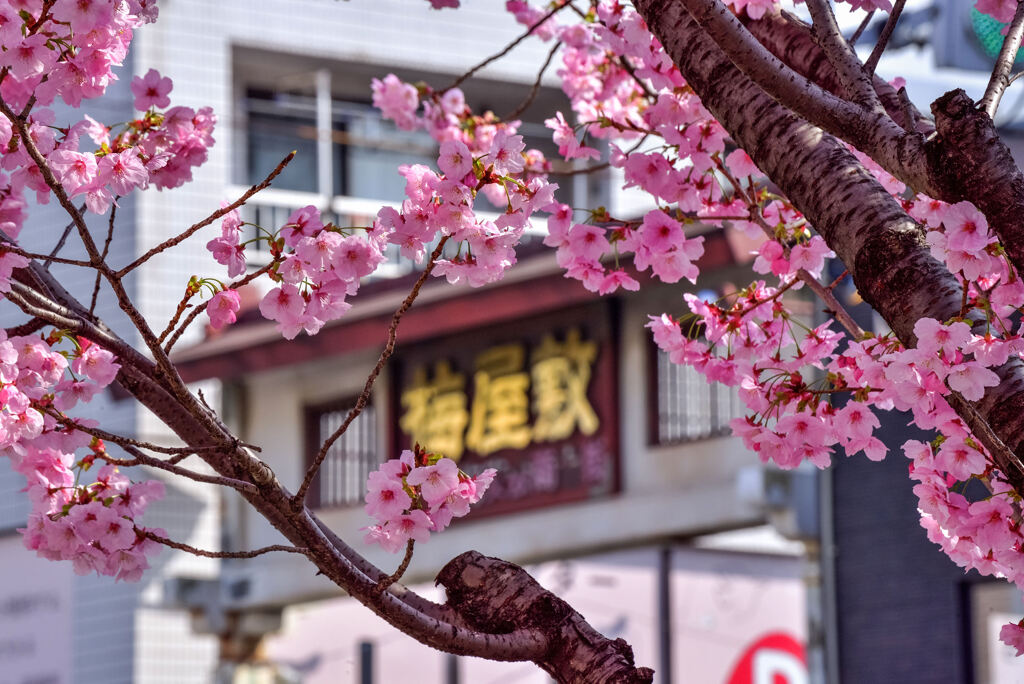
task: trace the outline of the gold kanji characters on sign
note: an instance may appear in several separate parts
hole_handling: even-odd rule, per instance
[[[490,348],[477,356],[475,364],[474,389],[470,426],[466,436],[466,445],[477,454],[486,455],[505,448],[524,448],[531,442],[531,432],[529,421],[529,375],[524,371],[525,351],[523,344],[508,344]]]
[[[551,335],[547,335],[532,354],[532,379],[534,420],[533,431],[534,442],[556,441],[571,436],[577,428],[586,436],[596,432],[599,426],[599,419],[587,396],[592,366],[597,356],[597,345],[591,341],[582,341],[578,329],[574,328],[568,331],[564,342],[559,342]]]
[[[442,454],[457,461],[464,451],[463,437],[469,418],[464,374],[453,372],[449,361],[438,361],[434,367],[434,375],[432,380],[427,377],[427,368],[422,366],[414,370],[412,385],[402,393],[400,401],[404,411],[399,423],[401,430],[409,435],[412,443],[419,444],[430,452]]]
[[[490,347],[475,357],[471,394],[467,393],[466,376],[454,370],[447,359],[434,363],[432,378],[426,366],[415,368],[411,383],[401,394],[400,401],[403,411],[398,426],[415,444],[457,460],[467,449],[483,457],[504,449],[522,449],[533,443],[548,443],[570,438],[577,430],[586,437],[596,433],[601,423],[587,396],[598,348],[596,342],[583,340],[579,328],[571,328],[561,342],[550,333],[531,352],[527,369],[527,351],[524,343],[511,343]]]

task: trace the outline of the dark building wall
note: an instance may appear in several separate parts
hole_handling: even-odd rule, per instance
[[[908,468],[909,462],[899,447],[906,440],[924,436],[915,428],[907,426],[907,415],[881,412],[882,439],[891,449],[885,460],[877,464],[861,456],[839,457],[829,474],[833,479],[839,667],[842,684],[922,683],[971,682],[971,665],[969,661],[966,610],[962,597],[968,575],[929,541],[921,525]]]

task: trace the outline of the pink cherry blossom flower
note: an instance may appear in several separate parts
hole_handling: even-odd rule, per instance
[[[211,299],[207,309],[211,327],[216,331],[237,321],[236,315],[240,308],[240,295],[236,290],[226,289],[216,293]]]
[[[373,105],[379,109],[385,117],[393,120],[400,129],[407,130],[414,130],[419,124],[415,113],[419,104],[419,96],[415,87],[409,84],[403,83],[395,74],[388,74],[383,80],[373,79],[371,86],[373,97]]]
[[[365,511],[369,516],[382,520],[396,519],[412,506],[412,498],[405,492],[400,478],[396,479],[380,471],[374,471],[369,474]]]
[[[133,78],[130,88],[135,97],[133,106],[140,111],[146,111],[152,107],[165,108],[170,105],[169,93],[172,89],[172,82],[170,78],[163,77],[154,69],[149,69],[145,76],[141,77],[137,76]]]
[[[460,140],[449,140],[441,144],[438,165],[441,171],[450,179],[461,180],[472,170],[472,155],[465,143]]]
[[[631,291],[638,291],[640,286],[639,282],[627,274],[622,269],[618,269],[607,274],[601,282],[598,288],[598,294],[603,295],[609,294],[620,288]]]
[[[1020,622],[1016,623],[1004,624],[1000,630],[999,637],[1000,641],[1016,650],[1016,656],[1024,655],[1024,626]]]
[[[955,322],[947,326],[932,318],[921,318],[914,324],[914,333],[918,340],[917,349],[928,354],[941,352],[948,357],[971,341],[971,334],[970,327],[964,322]]]
[[[510,134],[506,129],[502,129],[495,137],[488,154],[484,159],[485,163],[493,164],[495,172],[501,175],[513,175],[522,172],[524,167],[524,159],[522,153],[525,146],[522,136]]]
[[[94,344],[84,349],[72,362],[71,367],[74,372],[87,377],[97,383],[100,387],[104,387],[112,383],[121,366],[115,362],[115,357],[112,353]]]
[[[420,487],[423,498],[432,507],[437,505],[444,501],[459,485],[458,474],[458,467],[452,459],[442,458],[434,465],[415,468],[406,478],[408,484]]]
[[[999,385],[999,375],[975,362],[967,362],[952,366],[946,379],[951,389],[961,393],[967,400],[976,401],[982,399],[986,387],[993,387]]]

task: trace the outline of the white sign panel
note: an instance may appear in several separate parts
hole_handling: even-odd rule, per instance
[[[72,639],[71,634],[73,574],[71,564],[50,562],[39,558],[23,547],[20,535],[0,539],[0,684],[63,684],[71,682]]]

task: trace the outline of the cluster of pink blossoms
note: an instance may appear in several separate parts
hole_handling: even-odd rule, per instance
[[[467,282],[474,287],[498,280],[516,260],[515,249],[535,212],[551,210],[557,185],[547,182],[549,166],[540,151],[525,149],[523,138],[517,132],[519,121],[500,122],[491,114],[476,117],[468,110],[462,92],[453,88],[442,93],[426,92],[422,96],[414,87],[391,76],[373,82],[374,105],[403,128],[424,127],[440,144],[437,172],[423,165],[403,166],[398,170],[407,179],[406,198],[400,209],[383,208],[373,226],[388,242],[399,246],[402,256],[421,261],[428,245],[443,236],[457,244],[456,256],[438,260],[433,274],[446,277],[450,283]],[[495,221],[479,219],[473,211],[478,193],[505,209]]]
[[[345,298],[357,292],[361,278],[370,274],[383,259],[383,242],[378,234],[369,231],[366,235],[348,234],[336,226],[323,224],[318,210],[311,205],[295,211],[279,232],[279,237],[272,249],[283,256],[271,276],[281,284],[269,291],[260,303],[260,311],[267,318],[278,322],[278,328],[286,338],[292,339],[302,330],[314,335],[328,321],[338,318],[351,307]]]
[[[34,98],[28,121],[28,132],[36,149],[72,198],[82,198],[93,213],[105,213],[116,198],[145,187],[174,188],[191,179],[192,168],[206,161],[214,119],[209,107],[199,111],[177,106],[161,113],[150,107],[169,105],[170,81],[153,71],[131,83],[137,107],[146,113],[116,132],[87,116],[71,126],[60,127],[50,106],[58,96],[74,108],[84,100],[101,96],[114,77],[112,69],[122,64],[134,29],[155,19],[157,11],[154,0],[95,0],[90,2],[25,0],[0,6],[0,66],[6,71],[0,89],[4,102],[17,112]],[[34,191],[40,204],[49,202],[50,189],[26,146],[21,144],[9,118],[0,117],[0,230],[16,239],[26,218],[25,191]],[[81,141],[89,137],[97,149],[81,151]]]
[[[417,447],[416,451],[404,450],[399,458],[388,461],[368,477],[365,512],[379,523],[366,529],[365,542],[378,544],[390,552],[398,552],[409,541],[427,542],[430,533],[443,531],[453,519],[467,515],[471,505],[479,501],[496,475],[495,469],[487,469],[473,478],[461,472],[453,460],[423,451]]]
[[[0,329],[0,452],[11,460],[13,468],[27,477],[26,489],[32,508],[24,534],[24,544],[50,560],[72,560],[79,575],[94,572],[126,580],[137,580],[148,566],[147,557],[161,548],[147,539],[135,522],[143,513],[148,503],[163,496],[163,486],[158,480],[134,484],[110,465],[102,467],[93,483],[79,485],[80,475],[106,454],[102,442],[89,436],[63,415],[80,401],[86,402],[114,380],[119,368],[112,353],[80,337],[75,342],[75,352],[62,352],[53,348],[60,336],[48,338],[29,336],[8,338]],[[88,454],[76,460],[78,450],[88,450]]]
[[[626,186],[643,190],[658,203],[640,222],[617,220],[600,211],[592,213],[592,225],[574,223],[569,207],[554,205],[546,243],[558,248],[560,264],[589,288],[605,294],[620,287],[635,289],[638,283],[620,267],[611,271],[604,265],[630,251],[634,267],[670,282],[696,278],[701,246],[686,225],[725,226],[768,239],[755,251],[754,271],[779,278],[778,288],[756,281],[723,304],[685,296],[689,313],[678,320],[666,315],[651,320],[655,340],[674,362],[693,366],[709,380],[735,387],[751,414],[733,422],[734,432],[763,459],[791,469],[807,459],[822,468],[830,463],[834,448],[877,460],[885,457],[888,448],[874,435],[879,423],[874,410],[910,411],[913,424],[941,435],[931,446],[904,445],[913,460],[924,525],[936,541],[960,564],[1017,581],[1024,573],[1024,542],[1019,535],[1020,504],[990,457],[946,401],[952,391],[973,402],[999,383],[995,368],[1024,351],[1014,314],[1024,307],[1024,281],[1009,266],[983,215],[967,201],[950,206],[923,196],[909,201],[906,187],[861,152],[850,151],[926,230],[932,254],[958,276],[967,293],[962,317],[948,321],[921,319],[915,327],[916,348],[906,349],[892,334],[855,340],[840,351],[841,335],[826,324],[811,329],[789,311],[783,294],[802,285],[797,275],[818,278],[832,252],[787,200],[769,193],[748,155],[728,144],[726,133],[700,103],[633,9],[615,0],[598,1],[585,21],[564,25],[548,19],[538,38],[562,40],[562,87],[571,100],[576,124],[560,114],[547,122],[564,159],[593,160],[601,154],[586,138],[610,139],[610,164],[622,171]],[[983,502],[971,502],[952,490],[955,484],[975,477],[986,482],[994,496]],[[522,24],[533,24],[543,15],[540,8],[509,1],[508,8]],[[756,19],[774,2],[734,0],[733,7]],[[1004,640],[1024,647],[1024,628],[1013,624],[1004,629]],[[982,3],[978,10],[1012,16],[1012,3]],[[852,0],[853,7],[890,9],[888,0]]]

